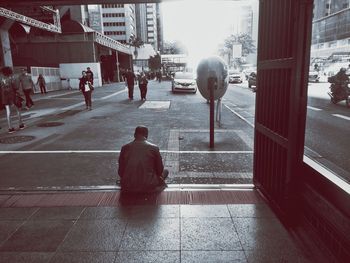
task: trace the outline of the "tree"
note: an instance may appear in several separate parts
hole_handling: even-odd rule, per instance
[[[149,68],[153,71],[161,69],[161,56],[158,54],[154,55],[156,56],[151,56],[149,59]]]
[[[188,53],[187,49],[181,42],[177,41],[170,42],[166,41],[168,42],[164,42],[163,47],[163,53],[166,54],[186,54]]]
[[[128,43],[129,45],[134,47],[134,54],[136,58],[138,54],[137,49],[138,48],[142,47],[144,44],[143,40],[137,37],[133,36],[131,36]]]

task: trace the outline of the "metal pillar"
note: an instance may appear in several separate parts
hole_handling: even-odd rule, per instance
[[[1,25],[0,32],[1,47],[2,57],[3,58],[1,62],[0,60],[1,66],[7,66],[12,67],[13,65],[11,49],[9,36],[9,32],[8,31],[11,27],[13,23],[13,21],[8,20],[4,20],[6,21]]]

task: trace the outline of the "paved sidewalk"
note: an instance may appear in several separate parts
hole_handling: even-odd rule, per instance
[[[0,194],[0,262],[12,263],[21,262],[60,262],[104,262],[108,263],[119,262],[270,262],[322,262],[315,251],[305,247],[301,249],[291,233],[287,231],[255,190],[216,191],[167,191],[157,196],[149,197],[141,197],[123,202],[118,192],[79,192],[20,194]]]

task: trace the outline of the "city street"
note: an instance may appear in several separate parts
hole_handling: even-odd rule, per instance
[[[308,108],[306,128],[305,147],[305,155],[339,175],[345,180],[350,181],[350,168],[349,155],[350,143],[349,139],[350,133],[350,109],[347,108],[344,101],[335,104],[331,103],[330,98],[327,93],[330,85],[329,83],[309,83],[308,92]],[[228,94],[230,99],[246,112],[250,114],[254,114],[254,102],[255,95],[251,91],[247,89],[247,83],[236,85],[232,95]]]
[[[200,94],[174,94],[170,92],[170,82],[149,81],[148,101],[144,102],[139,99],[139,89],[135,85],[135,100],[130,102],[127,98],[127,93],[123,83],[106,85],[96,89],[93,95],[93,111],[86,111],[80,92],[67,90],[50,93],[45,96],[38,94],[34,96],[35,108],[22,112],[27,128],[12,134],[7,134],[5,111],[1,112],[0,148],[1,154],[0,166],[2,167],[0,185],[1,189],[53,188],[100,187],[114,187],[117,179],[117,160],[121,146],[133,139],[134,128],[140,124],[148,126],[150,130],[149,140],[159,145],[165,166],[171,173],[168,184],[252,183],[255,94],[247,88],[247,83],[237,84],[230,84],[223,100],[221,126],[217,123],[215,133],[215,149],[209,150],[209,106]],[[336,105],[330,103],[327,93],[329,83],[311,83],[309,87],[309,99],[305,154],[348,180],[350,168],[347,150],[350,146],[348,138],[350,125],[350,113],[343,102]]]
[[[328,83],[310,83],[309,85],[308,108],[305,141],[305,154],[342,177],[344,179],[350,182],[350,168],[349,155],[350,143],[349,139],[350,133],[350,109],[346,107],[344,100],[336,104],[331,103],[329,96],[327,94],[330,84]]]
[[[95,89],[93,96],[93,111],[86,111],[81,93],[74,91],[62,91],[49,94],[45,96],[39,94],[34,96],[35,107],[23,113],[27,128],[12,134],[7,134],[5,111],[1,112],[0,123],[1,129],[0,142],[1,152],[0,167],[2,167],[0,185],[1,189],[45,189],[97,187],[114,187],[117,179],[117,162],[119,151],[122,145],[132,140],[135,127],[142,124],[150,128],[149,140],[160,147],[165,166],[170,171],[169,184],[204,183],[252,183],[253,152],[253,127],[248,123],[253,123],[254,102],[253,98],[243,99],[248,90],[239,88],[236,92],[234,87],[230,86],[222,108],[222,120],[221,127],[216,126],[215,137],[215,150],[209,150],[209,106],[200,94],[171,94],[170,82],[150,81],[147,102],[139,100],[139,89],[135,86],[135,100],[130,102],[123,83],[107,85]]]

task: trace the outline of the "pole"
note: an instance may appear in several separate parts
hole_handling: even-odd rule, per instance
[[[221,124],[222,104],[221,98],[219,98],[217,102],[216,115],[216,120],[218,123],[221,128]]]
[[[210,94],[210,145],[209,145],[212,150],[214,147],[214,107],[215,103],[214,98],[214,87],[216,82],[216,78],[209,78],[208,81],[208,86]]]

